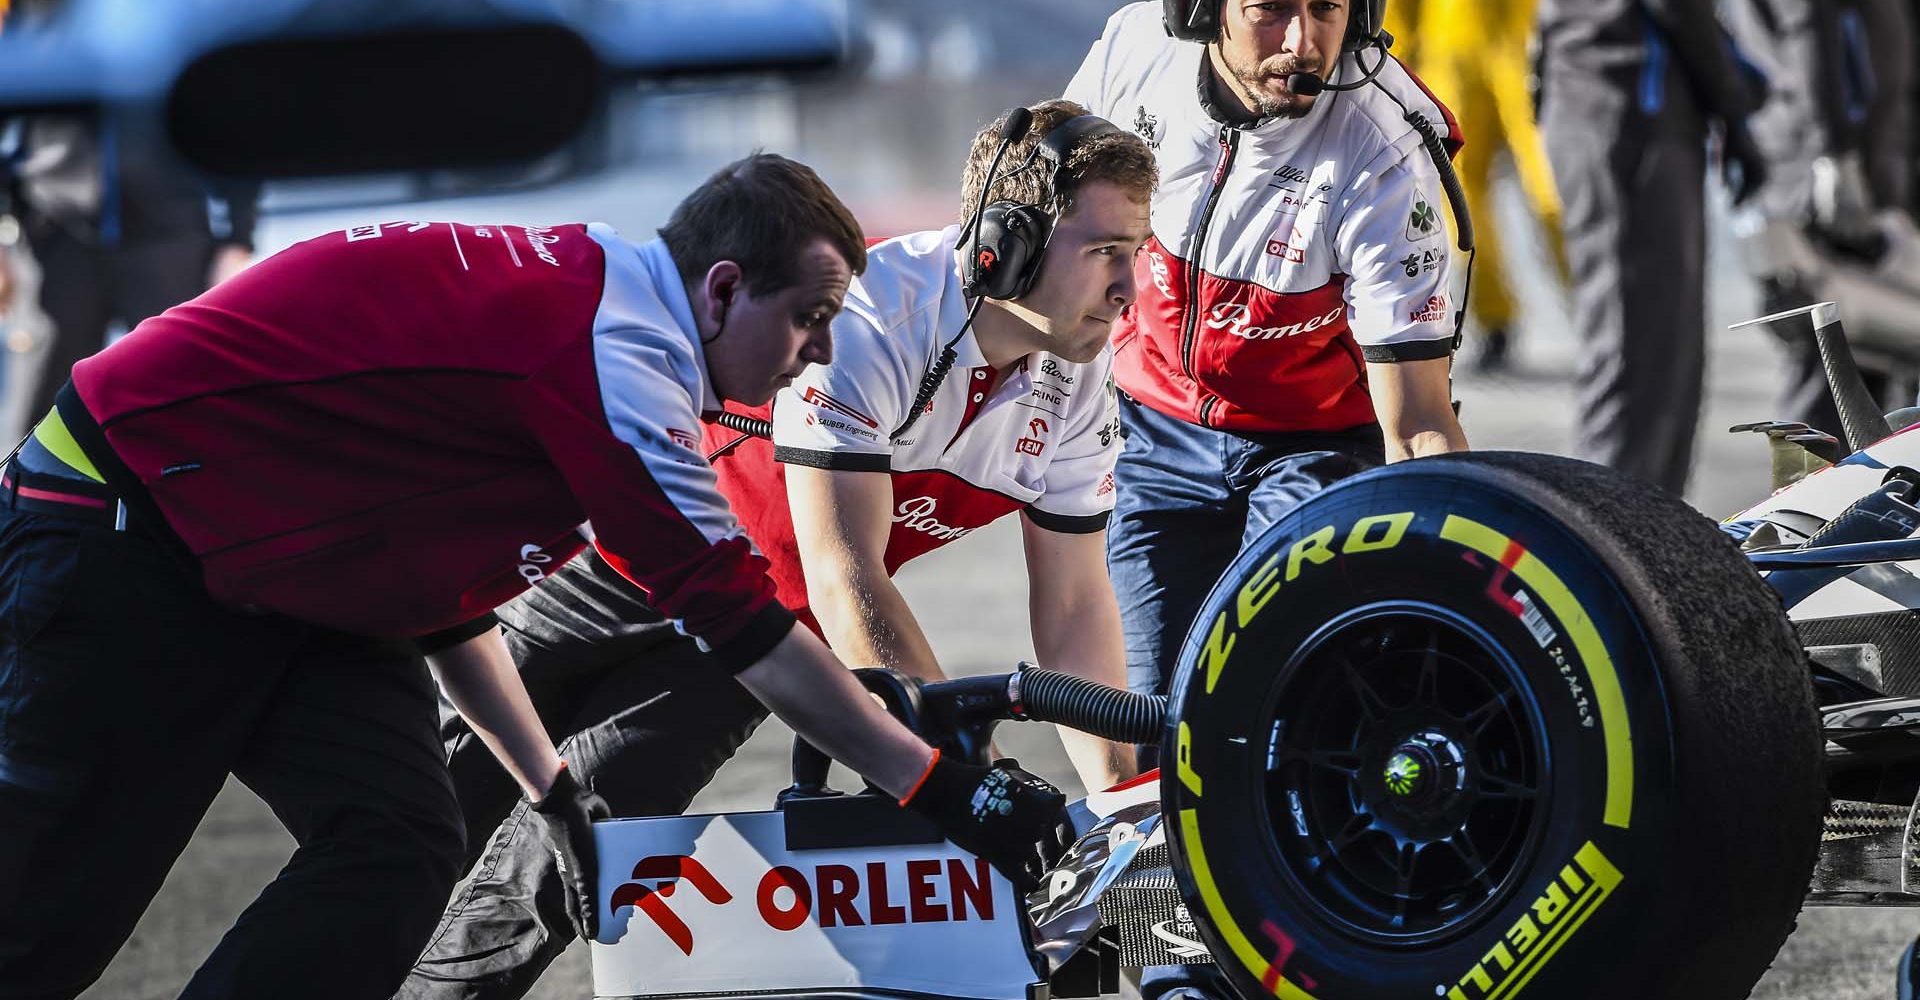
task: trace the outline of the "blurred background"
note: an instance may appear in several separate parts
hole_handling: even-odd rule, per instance
[[[542,0],[454,3],[173,0],[0,1],[0,249],[0,438],[16,439],[73,362],[146,316],[291,243],[354,224],[405,218],[523,224],[600,221],[644,237],[706,173],[756,148],[813,164],[876,236],[944,226],[957,216],[960,161],[971,134],[1010,106],[1056,96],[1118,4],[1113,0],[792,0]],[[1698,284],[1706,321],[1691,333],[1656,330],[1683,365],[1688,335],[1705,343],[1702,403],[1655,398],[1667,423],[1698,429],[1684,478],[1688,501],[1719,518],[1759,500],[1771,486],[1767,439],[1725,431],[1733,423],[1783,417],[1838,435],[1807,396],[1805,350],[1788,324],[1729,331],[1728,324],[1836,294],[1888,409],[1912,403],[1920,337],[1920,259],[1911,227],[1911,0],[1697,2],[1754,80],[1749,120],[1702,110],[1691,134],[1705,165],[1654,178],[1698,198],[1705,219],[1702,273],[1667,276],[1676,298]],[[1578,453],[1594,426],[1577,401],[1601,358],[1568,288],[1596,275],[1566,263],[1564,219],[1533,103],[1539,17],[1531,0],[1391,0],[1395,49],[1458,114],[1471,152],[1460,162],[1481,236],[1473,312],[1455,372],[1463,422],[1475,447]],[[221,797],[132,940],[87,997],[171,997],[292,846],[266,809],[237,783]],[[909,566],[900,579],[911,602],[968,608],[966,619],[922,616],[950,673],[999,671],[1025,655],[1025,594],[1017,534],[1005,522]],[[1892,961],[1920,925],[1895,910],[1811,910],[1756,997],[1892,997]],[[770,721],[695,805],[698,810],[765,808],[781,784],[790,734]],[[417,29],[491,33],[518,19],[563,26],[583,37],[520,58],[512,34],[481,39],[507,45],[505,59],[450,70],[435,58],[451,50]],[[1718,164],[1747,131],[1771,164],[1766,185],[1736,209]],[[1073,776],[1050,732],[1013,733],[1004,745],[1064,786]],[[296,89],[321,108],[390,93],[402,107],[354,106],[371,141],[356,149],[354,120],[308,123]],[[573,948],[534,995],[590,996],[584,951]],[[451,85],[457,114],[420,116]],[[380,61],[382,38],[400,31],[401,56]],[[446,153],[408,138],[403,112]],[[1661,71],[1688,79],[1685,50]],[[323,40],[322,49],[274,49],[288,40]],[[269,178],[203,168],[264,167]],[[535,134],[578,120],[552,143]],[[597,58],[598,73],[567,75]]]

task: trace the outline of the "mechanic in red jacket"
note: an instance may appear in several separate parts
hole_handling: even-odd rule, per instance
[[[940,661],[891,576],[902,564],[1018,511],[1025,556],[1024,567],[1034,649],[1042,666],[1115,686],[1125,684],[1119,617],[1104,561],[1104,530],[1114,499],[1111,472],[1119,445],[1108,375],[1107,326],[1135,294],[1132,257],[1147,237],[1147,206],[1157,177],[1152,154],[1140,140],[1068,102],[1052,100],[1030,108],[1031,128],[1008,147],[986,201],[1003,203],[985,224],[996,233],[1007,206],[1034,205],[1051,233],[1031,237],[1028,280],[974,282],[966,265],[982,247],[1015,257],[997,237],[974,241],[961,223],[878,243],[834,321],[834,360],[810,368],[776,398],[767,438],[710,424],[705,443],[725,494],[770,562],[778,597],[850,663],[886,666],[932,681],[943,677]],[[506,637],[534,701],[573,768],[623,815],[680,814],[766,713],[656,610],[647,596],[590,549],[499,611]],[[503,1000],[524,995],[576,937],[553,905],[561,886],[553,861],[526,829],[514,784],[457,716],[442,728],[468,833],[471,871],[399,996],[411,1000]],[[1132,748],[1062,729],[1060,735],[1084,785],[1099,790],[1133,775]],[[976,134],[962,185],[965,222],[980,205],[1005,118]],[[954,361],[943,378],[930,370],[950,345]]]
[[[1152,205],[1153,238],[1138,262],[1140,299],[1116,322],[1114,371],[1127,440],[1116,470],[1117,502],[1108,556],[1127,631],[1130,682],[1139,690],[1163,692],[1181,641],[1203,596],[1241,547],[1325,484],[1380,462],[1463,449],[1467,442],[1451,408],[1450,369],[1456,323],[1439,175],[1406,113],[1416,111],[1457,144],[1453,119],[1396,60],[1375,47],[1384,0],[1351,3],[1173,0],[1129,5],[1115,14],[1066,89],[1067,97],[1116,122],[1127,122],[1156,149],[1162,180]],[[1378,70],[1370,85],[1311,96],[1293,91],[1287,79],[1297,73],[1325,81],[1357,81]]]
[[[1201,601],[1236,554],[1305,499],[1333,482],[1381,462],[1465,449],[1468,444],[1451,407],[1450,369],[1456,326],[1440,169],[1428,149],[1460,142],[1452,116],[1387,52],[1381,26],[1386,0],[1167,0],[1129,4],[1113,15],[1064,93],[1109,120],[1130,124],[1156,151],[1162,180],[1152,205],[1153,237],[1138,262],[1140,298],[1114,325],[1115,373],[1125,445],[1116,467],[1117,504],[1108,534],[1108,559],[1126,634],[1129,685],[1139,692],[1164,693]],[[1141,985],[1147,998],[1186,988],[1223,995],[1224,985],[1186,966],[1149,971]],[[1431,147],[1408,117],[1416,113],[1432,132]],[[1142,767],[1157,765],[1157,748],[1142,748]]]
[[[66,998],[87,987],[123,942],[229,773],[263,796],[299,842],[291,861],[238,921],[187,987],[185,996],[389,997],[425,944],[463,860],[463,826],[436,735],[434,678],[531,801],[529,818],[564,873],[562,908],[585,935],[595,924],[591,822],[606,805],[571,778],[542,728],[488,612],[590,542],[724,669],[813,742],[934,819],[956,841],[1015,873],[1062,805],[1058,791],[1028,776],[943,760],[868,698],[828,648],[777,602],[765,566],[732,516],[698,447],[699,417],[729,399],[756,405],[831,352],[830,323],[866,256],[856,222],[809,168],[761,154],[723,168],[678,207],[659,240],[636,245],[599,226],[521,227],[392,221],[304,241],[159,317],[75,369],[72,383],[0,475],[0,983],[9,994]],[[974,813],[975,793],[1006,793],[1010,814]]]

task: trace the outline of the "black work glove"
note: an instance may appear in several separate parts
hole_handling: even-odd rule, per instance
[[[531,805],[530,816],[537,822],[546,847],[554,856],[564,891],[568,918],[581,939],[591,942],[596,938],[598,913],[595,897],[597,877],[597,859],[592,828],[593,820],[610,818],[612,812],[604,799],[579,784],[564,765],[546,795]]]
[[[1732,194],[1732,202],[1735,206],[1742,205],[1760,190],[1769,176],[1766,160],[1743,120],[1728,120],[1720,122],[1720,166],[1722,177]]]
[[[1056,866],[1077,842],[1078,835],[1068,810],[1061,808],[1054,823],[1041,837],[1036,845],[1040,864],[1040,877],[1044,880],[1046,872]],[[1018,759],[1007,757],[994,759],[993,764],[995,768],[1010,770],[1020,770]]]
[[[990,863],[1025,894],[1038,887],[1043,866],[1041,844],[1053,840],[1053,831],[1063,818],[1066,797],[1058,788],[1017,766],[987,768],[942,757],[937,758],[918,789],[903,803],[926,816],[955,844]]]

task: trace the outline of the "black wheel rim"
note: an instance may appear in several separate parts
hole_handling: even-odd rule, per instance
[[[1519,666],[1484,629],[1450,610],[1423,602],[1393,602],[1356,609],[1322,626],[1294,655],[1277,676],[1263,719],[1268,751],[1261,809],[1268,824],[1269,842],[1293,888],[1318,916],[1346,933],[1377,945],[1430,945],[1466,932],[1497,907],[1524,877],[1545,821],[1551,769],[1541,707]]]

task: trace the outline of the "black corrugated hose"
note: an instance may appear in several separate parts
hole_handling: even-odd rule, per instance
[[[1163,695],[1144,695],[1111,687],[1070,674],[1024,666],[1018,676],[1018,709],[1022,718],[1055,723],[1120,743],[1158,743],[1166,724],[1169,699]]]
[[[722,411],[712,418],[712,422],[738,432],[765,439],[772,439],[772,426],[770,421],[755,418],[731,411]]]

